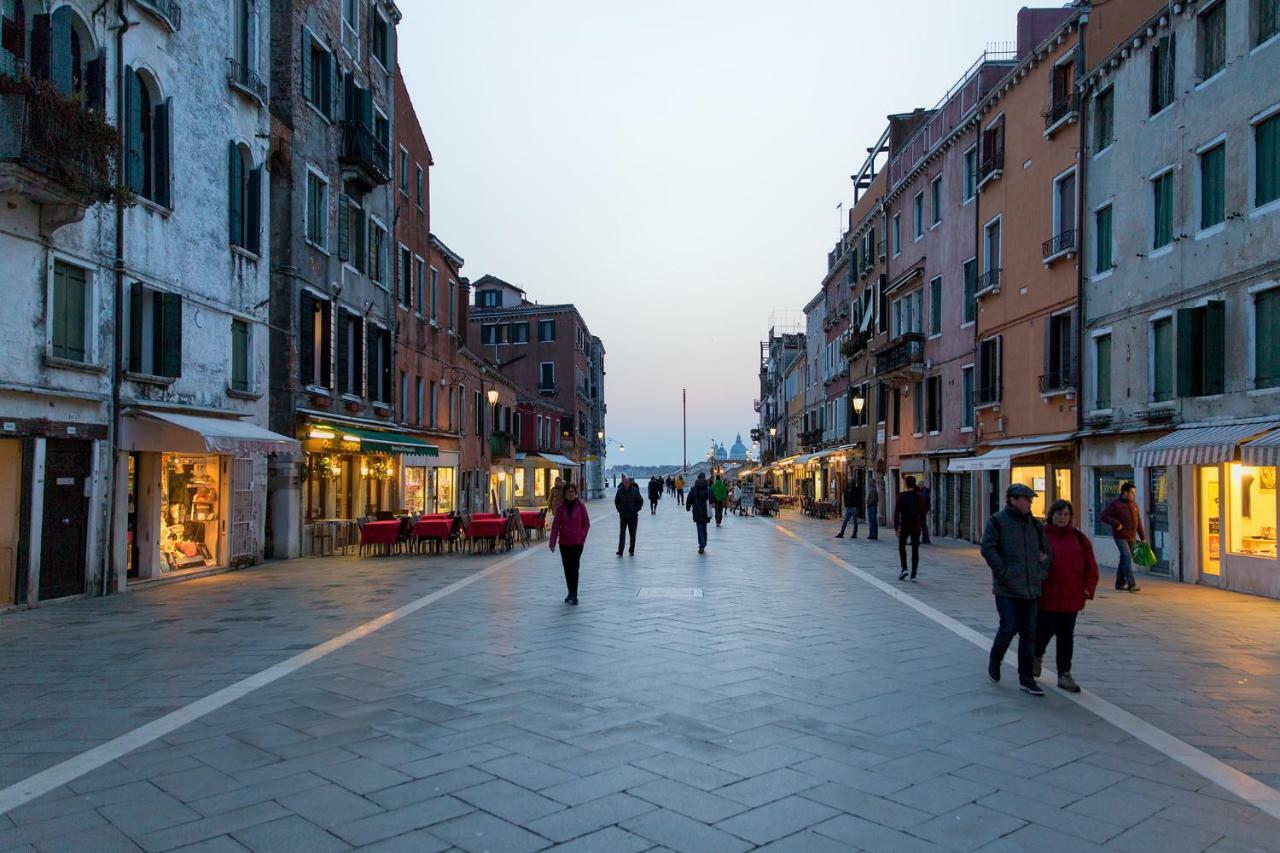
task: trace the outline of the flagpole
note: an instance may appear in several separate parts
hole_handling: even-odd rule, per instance
[[[687,461],[687,389],[682,389],[682,413],[683,447],[683,463],[682,470],[687,471],[688,466]]]

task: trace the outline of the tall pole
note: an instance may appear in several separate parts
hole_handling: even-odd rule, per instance
[[[687,461],[687,389],[682,389],[682,424],[683,446],[683,463],[682,470],[687,470],[688,466]]]

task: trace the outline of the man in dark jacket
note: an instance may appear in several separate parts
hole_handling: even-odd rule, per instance
[[[867,516],[869,528],[867,540],[878,540],[878,516],[879,494],[874,476],[870,481],[866,499]]]
[[[617,556],[622,556],[626,538],[629,532],[630,542],[629,553],[634,557],[635,549],[635,542],[638,524],[638,515],[644,504],[644,499],[636,482],[632,478],[624,476],[615,496],[615,507],[619,516],[620,526]]]
[[[919,561],[919,547],[926,509],[924,500],[917,490],[915,477],[909,475],[904,478],[905,490],[898,495],[894,509],[893,524],[898,536],[898,546],[901,568],[898,580],[902,581],[908,578],[906,545],[910,540],[912,552],[910,572],[910,580],[915,583]]]
[[[694,485],[690,490],[684,502],[686,510],[691,513],[697,529],[698,549],[699,554],[704,553],[707,545],[707,530],[711,515],[709,511],[710,490],[704,473],[699,473]]]
[[[859,515],[858,496],[854,480],[851,476],[843,492],[842,499],[844,510],[842,526],[834,538],[842,538],[851,519],[853,523],[852,539],[858,538]]]
[[[662,481],[656,477],[652,477],[649,482],[648,487],[648,495],[651,511],[651,515],[656,514],[656,507],[661,497],[662,491]]]
[[[1130,593],[1138,591],[1133,570],[1132,549],[1137,540],[1145,540],[1145,531],[1142,524],[1141,514],[1136,501],[1136,487],[1131,481],[1121,485],[1120,495],[1109,503],[1099,517],[1101,521],[1111,527],[1119,555],[1115,586],[1116,590],[1128,589]]]
[[[1002,661],[1014,636],[1018,636],[1018,672],[1020,688],[1034,696],[1045,695],[1034,679],[1036,616],[1043,579],[1047,574],[1051,548],[1041,525],[1030,512],[1035,492],[1023,484],[1012,484],[1006,492],[1006,507],[991,517],[986,525],[981,544],[981,553],[991,570],[999,623],[990,653],[988,673],[993,682],[999,682]]]

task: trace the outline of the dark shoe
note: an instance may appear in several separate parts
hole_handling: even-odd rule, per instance
[[[850,538],[855,540],[859,537],[855,534],[850,537]]]
[[[568,603],[573,606],[577,606],[579,602],[578,601],[577,597],[571,597]]]
[[[1128,587],[1128,592],[1133,593],[1134,593],[1140,590],[1140,588],[1135,585],[1136,586],[1132,586]]]
[[[630,556],[634,556],[635,554],[634,550],[630,550],[629,553]]]
[[[571,596],[566,596],[564,600],[564,603],[568,604],[571,600]]]
[[[990,680],[994,683],[999,683],[1001,678],[1001,664],[994,660],[989,660],[988,670],[987,673]]]
[[[910,582],[913,583],[918,583],[918,578],[914,575],[913,574],[910,578]]]
[[[1024,692],[1036,697],[1044,697],[1046,692],[1033,680],[1028,680],[1020,680],[1020,689]]]
[[[843,533],[837,533],[834,538],[844,538],[844,537]]]
[[[706,550],[702,547],[698,547],[698,552],[699,554],[703,554]]]
[[[1116,591],[1123,591],[1125,590],[1125,586],[1121,585],[1117,585],[1115,588]]]
[[[900,581],[904,581],[908,578],[908,573],[904,570],[899,574],[898,579]]]
[[[1081,689],[1071,676],[1069,672],[1065,673],[1061,673],[1058,678],[1058,688],[1073,693],[1080,693]]]
[[[616,552],[616,556],[619,557],[623,556],[623,552],[620,550]]]
[[[1033,676],[1036,678],[1040,678],[1042,673],[1042,657],[1036,657],[1035,660],[1033,670]]]

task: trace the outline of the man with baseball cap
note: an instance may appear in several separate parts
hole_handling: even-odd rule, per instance
[[[990,653],[988,675],[993,682],[1000,681],[1002,660],[1014,637],[1018,637],[1018,671],[1020,688],[1033,696],[1043,696],[1044,692],[1034,679],[1036,617],[1042,582],[1048,571],[1050,546],[1041,524],[1031,513],[1031,504],[1037,494],[1024,484],[1013,484],[1006,490],[1006,506],[987,521],[982,539],[981,552],[991,570],[999,624]]]

